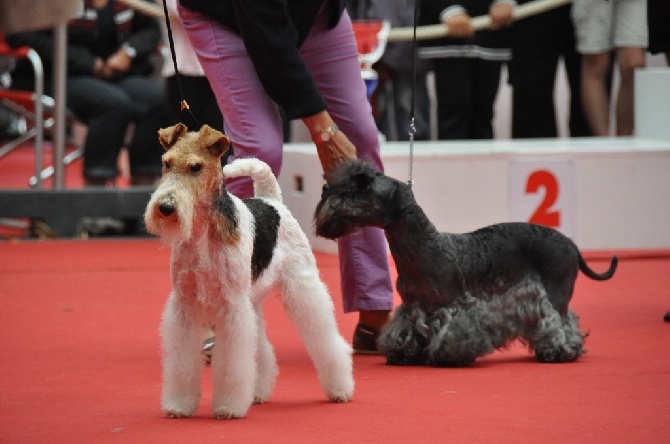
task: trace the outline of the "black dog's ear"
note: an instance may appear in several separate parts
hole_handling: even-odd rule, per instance
[[[159,137],[159,141],[165,150],[169,150],[183,134],[187,132],[188,128],[182,123],[178,123],[175,125],[167,128],[163,128],[159,129],[158,133]]]
[[[322,199],[323,199],[327,196],[330,191],[330,185],[327,183],[322,186],[321,200]]]
[[[371,175],[365,172],[357,173],[352,175],[350,179],[352,184],[356,190],[361,191],[367,190],[367,189],[371,188],[375,178],[377,174]]]

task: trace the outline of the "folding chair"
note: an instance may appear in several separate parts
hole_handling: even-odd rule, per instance
[[[30,187],[42,188],[42,181],[52,176],[54,172],[54,166],[44,167],[44,136],[54,125],[53,111],[55,104],[54,99],[44,94],[44,74],[42,62],[36,51],[29,47],[11,48],[4,41],[2,34],[0,34],[0,57],[4,57],[11,61],[17,59],[28,59],[32,65],[35,81],[34,91],[27,91],[17,90],[0,86],[0,103],[18,116],[23,117],[28,124],[26,131],[0,146],[0,160],[13,150],[29,140],[34,139],[35,157],[35,173],[29,180]],[[82,156],[84,148],[78,147],[66,155],[62,160],[65,166]],[[74,122],[73,116],[68,115],[69,124]]]

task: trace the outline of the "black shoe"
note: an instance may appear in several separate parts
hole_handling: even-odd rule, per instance
[[[355,354],[376,355],[382,354],[378,351],[376,342],[380,333],[376,328],[358,323],[353,336],[353,349]]]

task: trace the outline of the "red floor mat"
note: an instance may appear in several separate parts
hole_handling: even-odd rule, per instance
[[[310,442],[396,442],[595,443],[667,442],[670,417],[670,325],[661,320],[670,307],[670,256],[624,258],[613,280],[596,283],[580,276],[572,305],[591,334],[587,341],[589,353],[575,363],[556,365],[538,364],[519,346],[489,356],[464,369],[386,366],[380,357],[355,357],[356,392],[352,403],[332,405],[325,400],[307,356],[276,295],[271,296],[266,309],[268,333],[279,358],[280,373],[274,393],[267,404],[252,407],[246,419],[219,421],[210,418],[209,373],[205,376],[203,401],[195,419],[167,420],[160,411],[160,359],[157,327],[168,291],[169,251],[154,240],[8,242],[0,244],[0,298],[4,310],[0,327],[0,441],[10,443],[85,443],[260,442],[287,443]],[[317,254],[320,270],[334,297],[340,329],[348,339],[356,322],[355,314],[342,315],[336,256]],[[590,264],[598,270],[606,268],[607,263],[596,257]]]

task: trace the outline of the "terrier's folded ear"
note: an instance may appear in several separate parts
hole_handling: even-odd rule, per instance
[[[159,141],[165,150],[169,150],[176,142],[180,137],[188,131],[188,128],[182,123],[178,123],[175,125],[167,128],[163,128],[159,129],[158,133],[159,137]]]
[[[199,138],[201,143],[210,153],[213,157],[221,157],[227,150],[230,143],[229,138],[222,133],[205,124],[204,123],[199,132]]]

